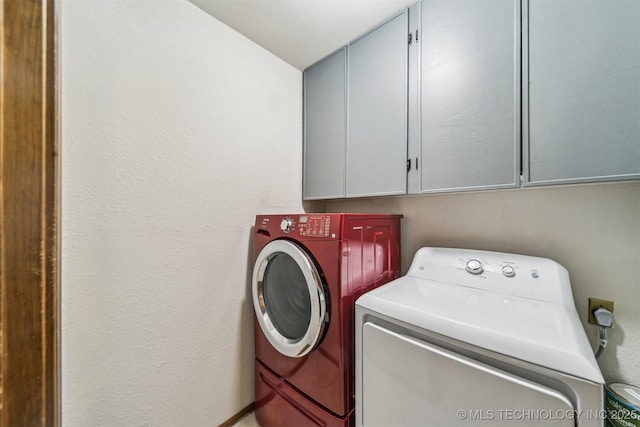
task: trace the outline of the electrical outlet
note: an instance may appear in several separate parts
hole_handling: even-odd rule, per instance
[[[612,301],[593,298],[589,298],[588,310],[588,322],[592,324],[596,324],[595,318],[592,312],[598,308],[603,307],[607,309],[613,313],[614,309],[614,302]]]

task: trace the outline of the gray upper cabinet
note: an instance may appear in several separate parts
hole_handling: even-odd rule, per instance
[[[303,166],[303,199],[308,200],[345,197],[346,103],[346,48],[344,48],[304,71],[304,125]]]
[[[348,47],[348,127],[346,181],[347,197],[401,194],[406,194],[407,107],[408,21],[408,12],[406,11],[352,43]]]
[[[303,198],[315,199],[443,192],[520,187],[521,172],[526,186],[573,183],[640,178],[640,0],[422,0],[304,72],[304,155]]]
[[[528,26],[528,51],[523,68],[524,94],[524,148],[525,184],[534,185],[640,178],[640,0],[529,0],[523,19]]]
[[[409,178],[410,185],[409,192],[433,192],[515,187],[519,185],[520,165],[520,57],[520,0],[424,0],[420,7],[411,9],[412,15],[421,13],[421,28],[411,48],[411,57],[420,56],[417,81],[412,83],[413,90],[419,90],[419,112],[410,114],[411,120],[419,120],[419,143],[409,142],[409,157],[419,159],[417,167],[408,173],[419,174],[419,179]]]

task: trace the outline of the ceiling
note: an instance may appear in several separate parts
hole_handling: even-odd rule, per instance
[[[417,2],[417,0],[189,0],[215,18],[237,31],[298,69],[302,70],[344,45],[401,10]]]

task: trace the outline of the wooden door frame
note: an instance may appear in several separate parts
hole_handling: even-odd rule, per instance
[[[57,150],[56,60],[54,0],[1,0],[0,5],[0,81],[0,254],[0,426],[60,426],[59,335],[60,328],[59,291],[58,221],[59,169]]]

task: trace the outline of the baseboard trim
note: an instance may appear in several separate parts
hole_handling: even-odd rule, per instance
[[[230,418],[219,425],[218,427],[231,427],[233,426],[244,417],[255,410],[255,404],[256,403],[252,402]]]

